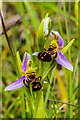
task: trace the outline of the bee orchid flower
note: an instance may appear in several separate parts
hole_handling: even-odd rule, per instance
[[[5,92],[7,90],[12,90],[20,88],[24,86],[23,81],[24,78],[25,80],[25,75],[23,76],[14,82],[9,85],[5,88]],[[27,64],[28,60],[31,60],[31,56],[27,53],[25,52],[23,59],[22,66],[22,72],[25,73],[27,69]]]
[[[67,60],[67,58],[63,55],[63,53],[60,51],[63,46],[64,43],[64,41],[63,41],[62,37],[60,35],[57,31],[52,31],[50,34],[52,36],[53,40],[52,40],[50,45],[52,48],[50,48],[44,52],[42,52],[42,54],[38,52],[36,52],[31,55],[36,55],[39,58],[41,54],[41,57],[46,57],[47,56],[47,57],[50,57],[51,49],[53,48],[53,51],[57,51],[55,53],[58,53],[57,57],[55,57],[56,61],[58,62],[58,64],[62,65],[63,67],[65,67],[66,69],[69,69],[69,70],[73,71],[73,67],[70,62]],[[44,53],[46,54],[43,56]],[[53,55],[55,55],[54,52]],[[48,52],[49,54],[47,54]],[[47,53],[46,52],[47,51]],[[52,57],[52,55],[51,56]],[[56,48],[56,49],[55,48]],[[49,50],[50,50],[50,51]],[[54,58],[54,57],[53,57]],[[45,59],[46,59],[46,58]],[[48,59],[48,58],[47,58]],[[51,59],[52,60],[52,59]],[[44,62],[45,62],[45,61]],[[47,62],[47,61],[46,62]]]
[[[58,32],[56,31],[51,31],[53,32],[49,34],[53,37],[55,38],[53,39],[58,39],[58,57],[56,59],[57,62],[61,65],[67,69],[71,70],[72,72],[73,70],[73,66],[72,65],[63,54],[60,50],[60,48],[62,48],[64,44],[64,42],[62,38]]]

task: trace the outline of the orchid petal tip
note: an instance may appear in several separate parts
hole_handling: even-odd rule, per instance
[[[5,88],[4,91],[7,91],[9,89]]]
[[[73,65],[71,68],[71,71],[73,71]]]
[[[47,83],[47,81],[42,82],[45,83]]]
[[[33,55],[38,56],[38,53],[40,52],[36,52],[31,55]]]

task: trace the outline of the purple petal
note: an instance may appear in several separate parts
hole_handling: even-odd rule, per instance
[[[71,70],[72,71],[73,71],[73,67],[69,61],[67,59],[61,52],[60,50],[58,53],[59,55],[56,59],[57,62],[61,65],[67,69]]]
[[[5,88],[5,92],[7,90],[12,90],[20,88],[25,85],[23,84],[22,80],[26,77],[24,76],[22,76],[22,77],[9,85]]]
[[[61,36],[60,35],[57,31],[52,31],[52,33],[58,36],[58,42],[59,48],[62,47],[63,47],[64,42]],[[53,34],[53,36],[54,36],[54,35]]]
[[[61,36],[60,36],[58,40],[59,49],[61,47],[63,47],[64,42]]]
[[[31,60],[31,58],[30,54],[25,52],[23,59],[22,65],[22,69],[24,73],[27,69],[27,64],[28,60]]]

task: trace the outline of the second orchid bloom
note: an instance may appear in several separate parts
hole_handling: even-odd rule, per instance
[[[60,50],[63,46],[64,42],[62,38],[58,32],[56,31],[51,31],[50,35],[51,35],[53,39],[50,44],[48,48],[49,49],[44,49],[44,51],[40,52],[41,53],[37,52],[36,52],[31,55],[36,55],[39,60],[43,62],[49,62],[53,60],[54,59],[61,65],[67,69],[71,70],[72,72],[73,70],[73,66],[71,64],[63,54]]]
[[[12,90],[20,88],[24,86],[24,85],[29,88],[30,88],[29,83],[31,83],[32,87],[32,91],[36,91],[40,90],[42,86],[41,87],[40,79],[41,81],[41,76],[36,77],[36,72],[34,71],[38,68],[32,68],[32,62],[31,58],[29,54],[25,52],[22,64],[22,71],[21,72],[25,75],[23,76],[14,82],[9,85],[5,88],[5,92],[7,90]]]

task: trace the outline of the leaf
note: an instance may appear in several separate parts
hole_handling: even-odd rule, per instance
[[[27,118],[31,118],[31,111],[29,103],[29,102],[26,98],[26,113],[27,111],[26,115],[27,113]]]
[[[48,97],[49,97],[50,90],[51,86],[49,85],[47,89],[47,93],[46,93],[44,106],[46,107]],[[53,79],[54,75],[54,72],[56,67],[54,67],[52,71],[52,73],[50,79],[50,84],[52,84]]]
[[[41,91],[41,95],[38,106],[36,118],[45,118],[44,103],[43,95],[43,91]]]
[[[65,46],[61,51],[63,54],[66,52],[73,43],[75,39],[73,39],[68,43],[69,44]]]

